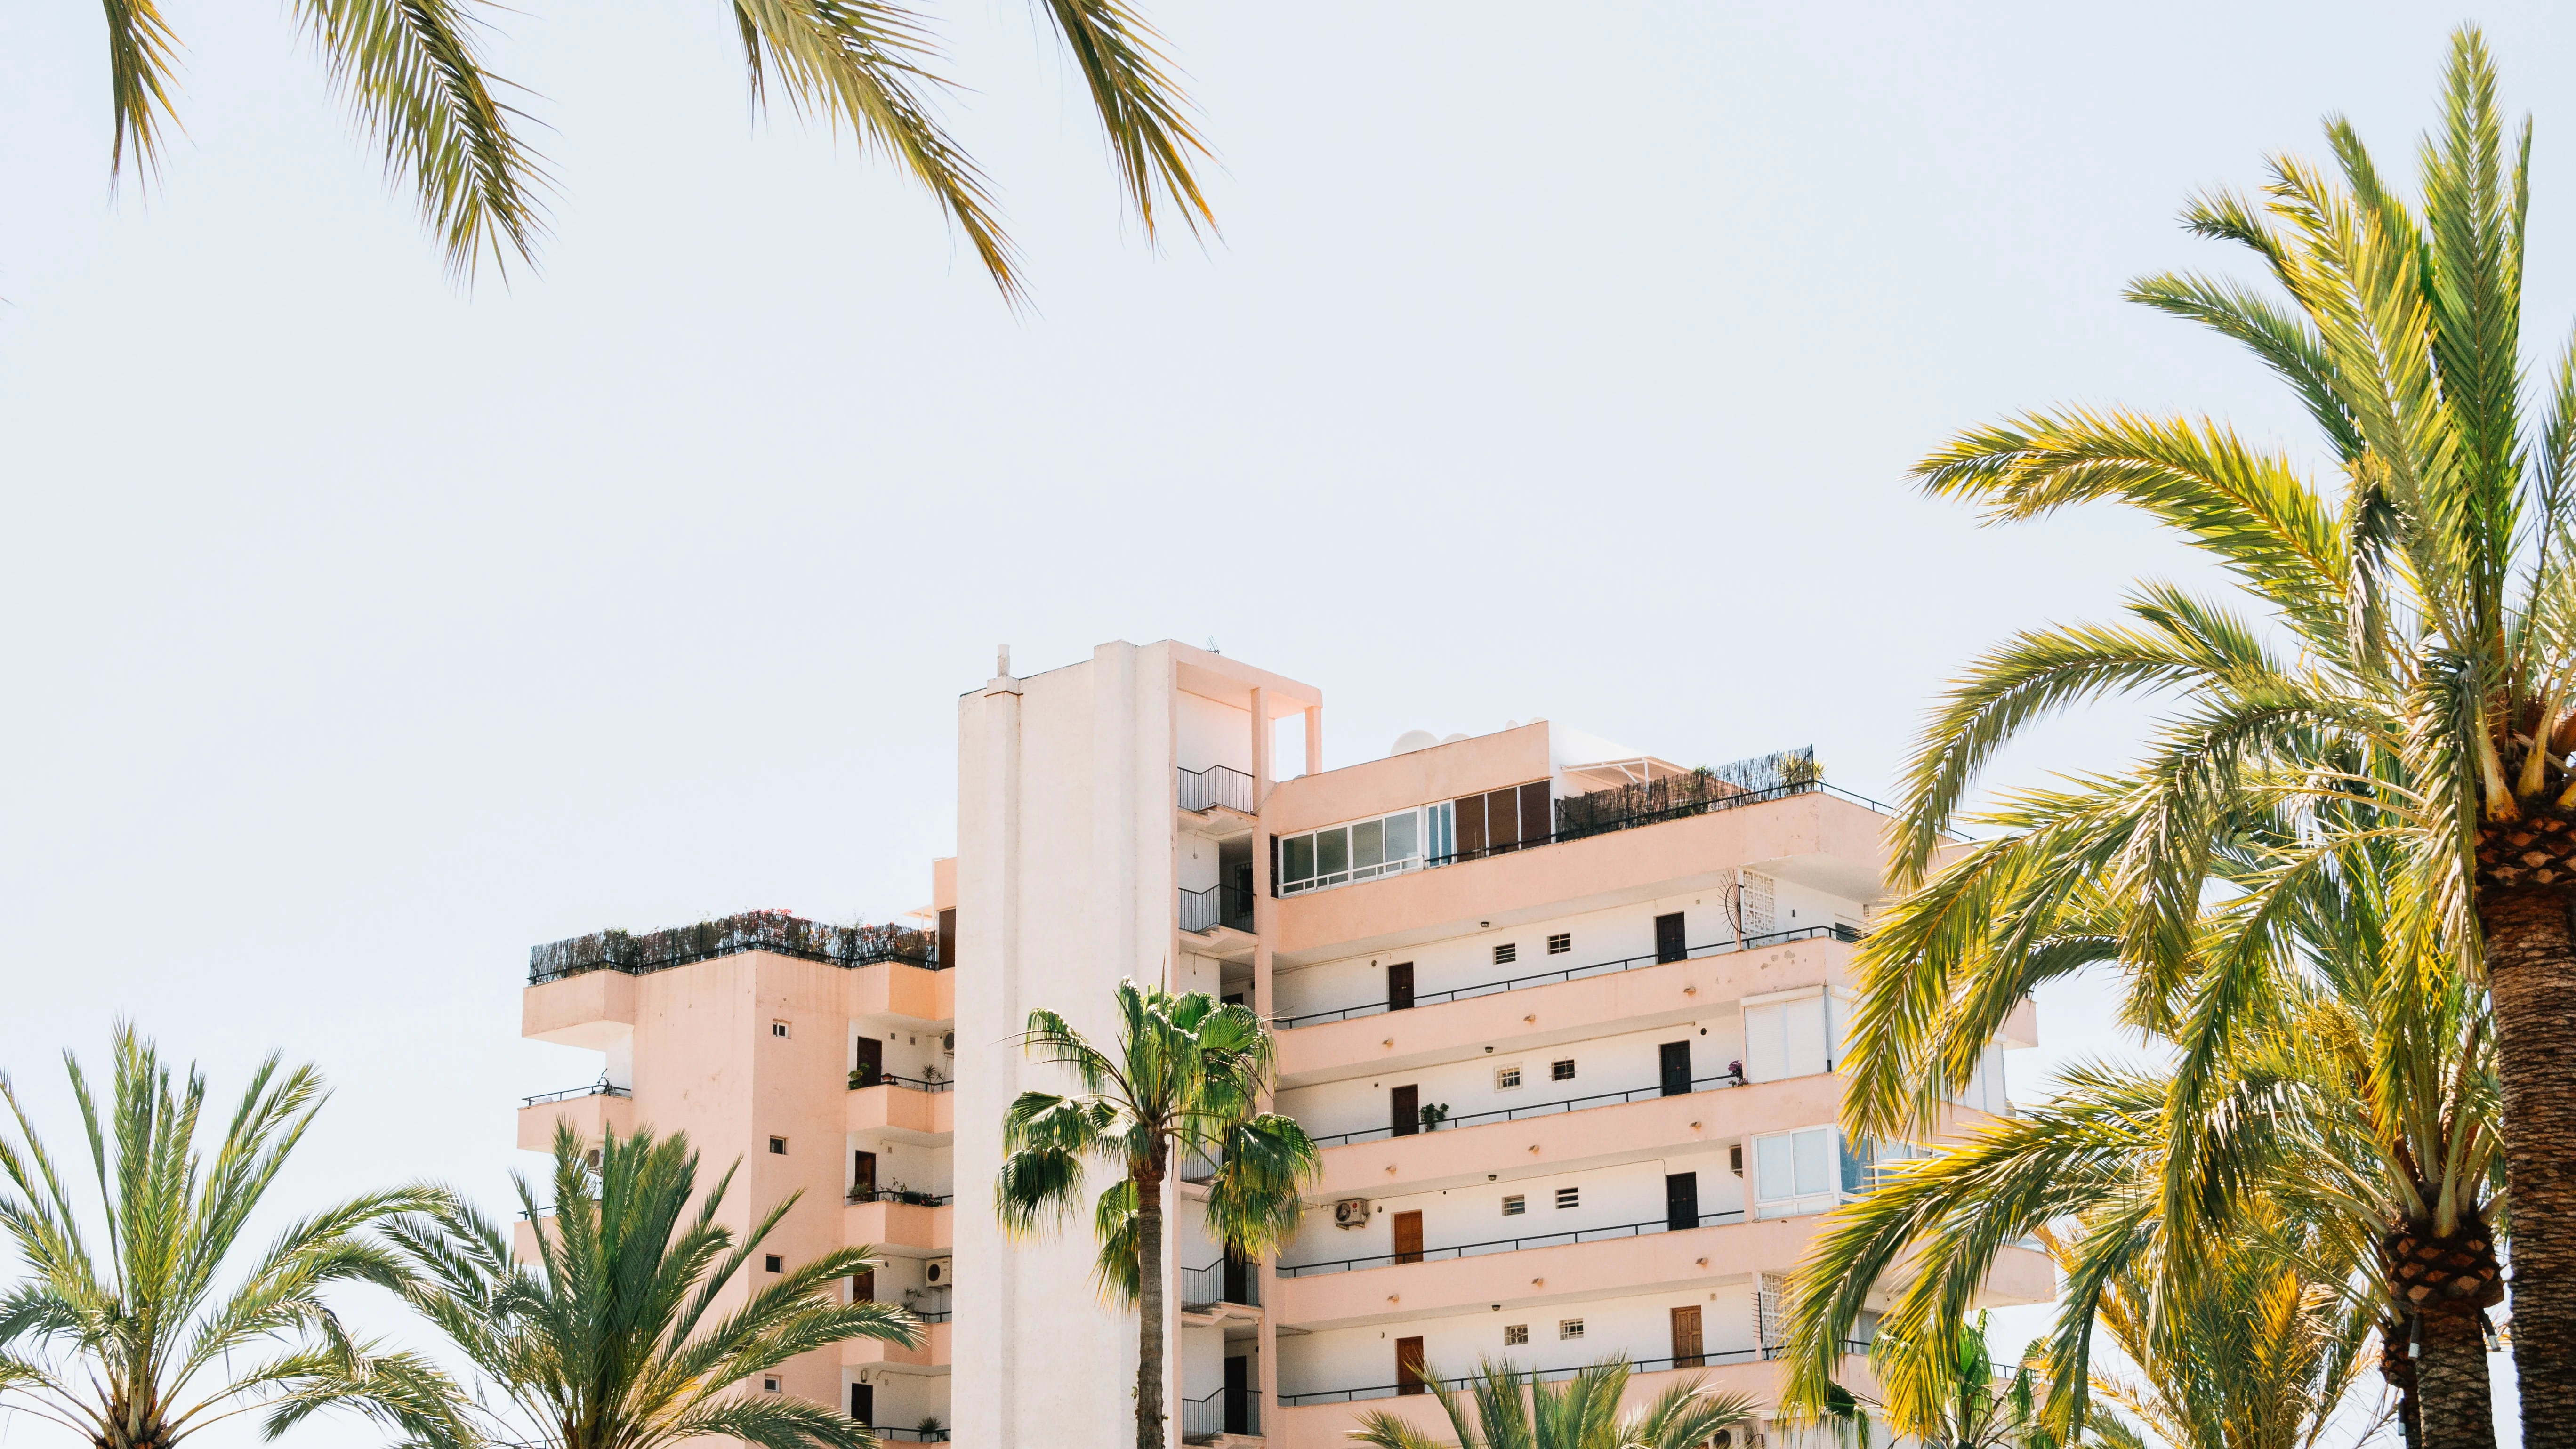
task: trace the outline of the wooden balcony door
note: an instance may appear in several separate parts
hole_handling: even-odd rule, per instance
[[[883,1073],[883,1043],[877,1039],[861,1037],[856,1039],[854,1067],[858,1075],[857,1079],[862,1086],[874,1086],[881,1081]]]
[[[1394,1215],[1392,1221],[1395,1259],[1398,1265],[1422,1262],[1424,1250],[1423,1217],[1421,1211],[1404,1211]]]
[[[1657,916],[1654,921],[1657,962],[1678,962],[1686,958],[1685,913],[1676,912]]]
[[[1398,1137],[1416,1134],[1420,1129],[1420,1100],[1418,1083],[1390,1089],[1390,1118],[1391,1134]]]
[[[1424,1356],[1424,1339],[1420,1337],[1409,1337],[1396,1340],[1396,1391],[1399,1396],[1421,1395],[1424,1391],[1425,1379],[1423,1370]]]
[[[872,1194],[877,1188],[877,1155],[871,1151],[853,1151],[853,1174],[850,1192],[854,1198],[866,1194]]]
[[[1388,1006],[1390,1010],[1405,1010],[1413,1008],[1415,1001],[1414,963],[1409,962],[1391,964],[1387,969]]]
[[[1696,1305],[1673,1307],[1670,1312],[1672,1355],[1674,1368],[1698,1368],[1704,1365],[1701,1306]]]

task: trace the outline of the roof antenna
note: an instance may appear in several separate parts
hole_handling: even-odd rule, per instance
[[[1207,650],[1212,654],[1221,654],[1221,651],[1214,636],[1210,635],[1207,640]]]

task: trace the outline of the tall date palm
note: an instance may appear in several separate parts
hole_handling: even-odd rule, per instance
[[[531,259],[543,229],[542,198],[552,181],[522,136],[528,119],[512,98],[521,92],[489,69],[483,41],[504,6],[483,0],[294,0],[292,7],[338,90],[440,240],[452,273]],[[880,151],[927,190],[1008,300],[1023,296],[1015,255],[983,173],[935,115],[935,100],[946,88],[926,19],[899,0],[733,0],[729,8],[754,102],[765,102],[774,83],[792,108],[850,132],[862,151]],[[1041,8],[1082,76],[1121,181],[1150,241],[1169,213],[1194,232],[1214,219],[1193,172],[1207,152],[1156,32],[1130,0],[1045,0]],[[105,0],[114,130],[110,175],[121,176],[130,159],[146,178],[155,171],[177,120],[174,101],[179,40],[160,0]]]
[[[2141,586],[2125,624],[2033,630],[1983,657],[1934,714],[1905,787],[1898,875],[1929,883],[1906,939],[1872,950],[1854,1032],[1850,1128],[1896,1136],[1964,1074],[1959,1058],[2035,980],[2083,964],[2068,958],[2007,980],[1986,949],[1990,924],[2035,915],[2104,872],[2125,912],[2107,951],[2134,975],[2133,1024],[2173,1036],[2184,1011],[2224,1012],[2261,985],[2261,942],[2191,992],[2194,921],[2234,819],[2251,808],[2302,811],[2301,836],[2255,893],[2291,892],[2373,842],[2403,853],[2413,910],[2479,973],[2493,1019],[2501,1088],[2525,1443],[2539,1449],[2576,1445],[2576,1180],[2562,1165],[2576,1113],[2576,935],[2568,916],[2576,891],[2576,597],[2568,514],[2576,478],[2576,353],[2561,353],[2536,423],[2525,418],[2520,323],[2529,126],[2508,143],[2483,39],[2465,28],[2453,40],[2439,128],[2421,146],[2421,206],[2400,199],[2348,122],[2328,121],[2332,169],[2276,156],[2263,203],[2220,190],[2185,209],[2191,231],[2250,249],[2278,291],[2181,273],[2136,282],[2131,297],[2239,341],[2294,391],[2331,457],[2330,483],[2211,420],[2077,409],[2027,415],[1965,434],[1918,466],[1928,492],[1980,502],[1999,521],[2101,500],[2137,507],[2215,557],[2263,610],[2260,621],[2171,585]],[[2015,836],[1971,849],[1934,876],[1941,835],[1992,752],[2053,711],[2116,692],[2180,698],[2145,761],[2039,799]]]
[[[1321,1173],[1317,1150],[1294,1118],[1260,1110],[1274,1070],[1275,1041],[1255,1013],[1197,992],[1176,995],[1123,980],[1114,993],[1119,1038],[1113,1050],[1098,1048],[1054,1010],[1032,1011],[1022,1043],[1033,1056],[1069,1067],[1082,1090],[1072,1095],[1026,1091],[1007,1109],[995,1207],[1006,1232],[1022,1236],[1079,1208],[1087,1162],[1103,1163],[1117,1174],[1092,1208],[1100,1248],[1095,1275],[1105,1297],[1140,1309],[1136,1439],[1139,1449],[1162,1449],[1166,1445],[1163,1192],[1179,1165],[1195,1160],[1213,1164],[1206,1204],[1206,1230],[1230,1251],[1247,1257],[1272,1250],[1293,1236],[1302,1206],[1301,1190]]]
[[[0,1221],[27,1273],[0,1298],[0,1407],[52,1424],[101,1449],[169,1449],[212,1427],[254,1414],[272,1434],[327,1408],[350,1408],[419,1439],[447,1439],[460,1427],[445,1378],[427,1361],[349,1338],[323,1295],[339,1284],[402,1285],[399,1258],[364,1234],[371,1224],[443,1201],[436,1189],[415,1187],[360,1196],[288,1223],[264,1249],[244,1241],[245,1228],[325,1100],[322,1081],[310,1066],[282,1071],[275,1055],[260,1065],[208,1154],[200,1140],[208,1087],[192,1069],[181,1085],[150,1042],[126,1024],[115,1032],[110,1096],[100,1103],[76,1058],[65,1056],[87,1143],[87,1173],[100,1194],[94,1216],[85,1213],[4,1073],[0,1090],[17,1127],[14,1140],[0,1134]]]

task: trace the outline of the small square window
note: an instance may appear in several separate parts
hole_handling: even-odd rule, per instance
[[[1519,1089],[1522,1084],[1522,1069],[1519,1063],[1495,1068],[1495,1087],[1498,1091]]]
[[[1556,1207],[1561,1210],[1575,1208],[1580,1205],[1580,1186],[1559,1187],[1555,1193]]]
[[[1515,1324],[1504,1327],[1503,1343],[1507,1346],[1517,1346],[1526,1345],[1529,1341],[1529,1326],[1525,1324]]]
[[[1585,1335],[1585,1327],[1584,1320],[1579,1318],[1559,1321],[1558,1329],[1559,1340],[1573,1340],[1582,1339]]]
[[[787,1038],[791,1035],[789,1023],[783,1021],[773,1021],[770,1026],[770,1035],[775,1038]]]
[[[1515,942],[1496,945],[1493,949],[1493,962],[1498,965],[1513,963],[1516,959],[1517,947]]]
[[[783,1256],[778,1254],[769,1254],[764,1256],[764,1266],[766,1271],[770,1273],[783,1273]]]
[[[781,1379],[775,1376],[764,1376],[762,1383],[764,1392],[776,1393],[781,1391]]]
[[[1558,933],[1547,937],[1547,950],[1549,954],[1565,954],[1571,951],[1570,933]]]
[[[1526,1195],[1506,1195],[1502,1200],[1502,1216],[1516,1216],[1525,1215],[1527,1208]]]
[[[1573,1059],[1554,1060],[1551,1065],[1551,1078],[1555,1081],[1567,1081],[1574,1080],[1576,1076],[1576,1065]]]
[[[768,1140],[768,1151],[773,1155],[787,1155],[787,1140],[782,1137],[771,1136]]]

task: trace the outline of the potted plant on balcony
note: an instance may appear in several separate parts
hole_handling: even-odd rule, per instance
[[[1450,1107],[1444,1103],[1435,1104],[1425,1103],[1418,1108],[1422,1129],[1426,1132],[1435,1131],[1450,1116]]]

